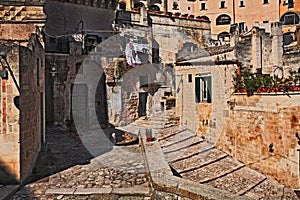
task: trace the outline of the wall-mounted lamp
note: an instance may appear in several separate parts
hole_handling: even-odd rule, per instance
[[[20,94],[20,88],[18,84],[11,68],[7,60],[7,56],[5,52],[1,51],[3,52],[0,52],[0,64],[2,65],[2,69],[0,73],[0,77],[4,79],[8,79],[8,73],[6,70],[7,68],[10,74],[13,79],[14,83],[16,86]],[[3,60],[5,64],[3,64],[2,60]]]
[[[56,74],[57,73],[56,68],[55,66],[52,66],[50,70],[50,73],[53,78]]]

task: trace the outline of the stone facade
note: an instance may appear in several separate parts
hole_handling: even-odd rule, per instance
[[[217,141],[216,146],[223,150],[252,168],[257,170],[271,177],[277,181],[293,188],[299,188],[299,156],[297,150],[299,148],[295,134],[299,131],[299,94],[292,95],[289,97],[283,94],[273,95],[256,95],[249,97],[242,95],[234,95],[229,101],[232,106],[225,121],[221,135]]]
[[[220,149],[251,167],[265,174],[272,179],[290,187],[299,188],[299,168],[298,141],[296,134],[299,130],[299,92],[274,92],[263,94],[256,93],[251,96],[234,93],[233,76],[237,67],[241,65],[250,67],[254,73],[261,69],[263,74],[277,75],[281,77],[289,77],[289,70],[298,70],[298,48],[286,48],[283,52],[280,24],[273,23],[268,27],[263,28],[254,27],[250,36],[236,40],[233,50],[216,54],[209,54],[205,57],[179,62],[175,66],[176,82],[177,113],[181,116],[181,123],[216,145]],[[195,100],[197,96],[196,85],[196,77],[211,76],[212,99],[211,103],[204,101],[197,104]]]
[[[0,151],[0,160],[1,165],[0,170],[0,183],[22,182],[30,176],[45,136],[45,125],[44,121],[45,117],[45,91],[44,72],[45,68],[43,40],[40,30],[45,21],[45,17],[42,5],[37,5],[25,4],[25,2],[20,2],[9,5],[4,2],[0,5],[1,9],[0,14],[1,18],[0,23],[0,27],[1,51],[6,52],[8,62],[11,67],[17,83],[21,87],[19,92],[10,73],[8,80],[1,79],[1,114]],[[15,99],[20,94],[20,109],[17,109]],[[3,64],[6,62],[2,59]]]

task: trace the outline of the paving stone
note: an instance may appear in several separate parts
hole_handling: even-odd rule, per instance
[[[97,194],[110,194],[112,192],[112,188],[77,188],[75,192],[73,193],[76,195],[82,195]]]
[[[46,194],[74,194],[74,193],[76,189],[74,188],[58,188],[54,189],[47,189],[45,193]]]

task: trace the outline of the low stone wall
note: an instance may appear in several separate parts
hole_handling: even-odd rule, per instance
[[[229,100],[232,107],[229,112],[221,134],[216,146],[252,168],[261,172],[273,179],[285,185],[295,188],[299,187],[299,158],[297,150],[299,149],[298,140],[295,135],[300,129],[300,94],[291,94],[289,98],[286,94],[277,94],[254,95],[248,98],[246,95],[235,95]]]

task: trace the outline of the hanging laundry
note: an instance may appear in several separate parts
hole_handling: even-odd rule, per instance
[[[135,43],[132,41],[130,41],[126,46],[125,53],[127,62],[129,65],[134,67],[139,65],[142,64],[148,63],[148,59],[150,46],[149,44],[143,44]]]

